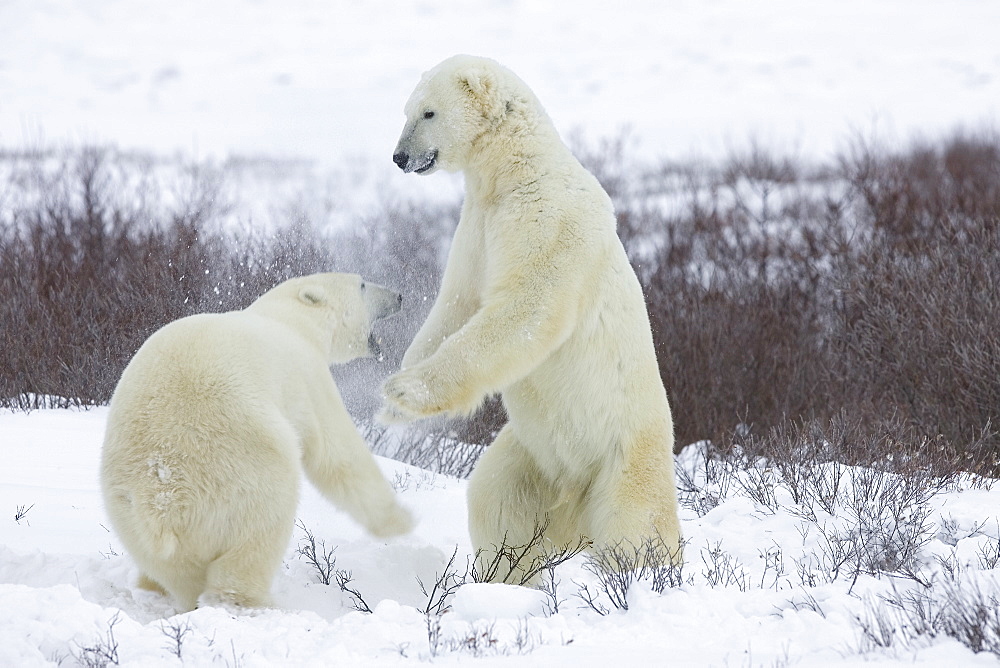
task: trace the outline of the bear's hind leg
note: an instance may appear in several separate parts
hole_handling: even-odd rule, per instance
[[[238,539],[227,545],[221,553],[207,565],[204,592],[198,602],[203,605],[229,605],[247,608],[272,607],[270,592],[273,576],[280,566],[291,537],[297,499],[293,492],[284,498],[279,495],[271,496],[267,508],[245,516],[233,516],[230,521],[240,526]],[[294,480],[286,480],[281,488],[294,490]],[[276,479],[279,472],[272,468],[271,473]]]
[[[198,597],[205,587],[205,569],[203,563],[197,563],[183,555],[175,555],[174,560],[168,563],[156,562],[147,564],[148,569],[141,574],[137,582],[139,588],[168,595],[174,599],[181,613],[196,609]]]
[[[544,558],[546,553],[578,541],[567,528],[576,524],[560,514],[558,492],[543,474],[528,451],[517,439],[509,425],[504,427],[479,460],[470,478],[468,489],[469,529],[476,556],[476,569],[490,581],[518,584],[530,584],[538,580],[537,576],[526,578],[533,562]],[[512,564],[502,555],[521,551],[508,548],[522,548],[531,544],[543,527],[545,531],[541,541],[536,541],[517,564]]]
[[[649,469],[636,467],[620,472],[605,472],[589,491],[584,507],[583,523],[594,542],[594,550],[621,547],[627,551],[636,550],[642,552],[653,550],[662,558],[676,564],[683,562],[683,546],[679,523],[672,468],[657,466],[651,476]]]
[[[272,606],[270,591],[273,576],[280,564],[284,542],[280,550],[272,537],[261,537],[261,543],[246,544],[233,548],[221,555],[208,566],[206,589],[199,599],[199,605],[218,605],[248,608],[263,608]]]
[[[153,579],[144,573],[139,576],[139,577],[135,585],[140,589],[166,596],[169,595],[165,588]]]

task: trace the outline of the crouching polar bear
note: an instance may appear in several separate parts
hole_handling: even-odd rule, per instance
[[[243,311],[189,316],[164,326],[146,341],[127,366],[112,397],[102,455],[101,484],[107,511],[115,530],[141,570],[139,587],[172,594],[186,611],[203,604],[267,607],[272,576],[281,562],[292,532],[301,470],[329,500],[347,512],[375,536],[386,537],[408,532],[411,522],[350,419],[329,371],[329,365],[372,354],[375,343],[371,333],[372,322],[400,310],[401,295],[348,274],[327,273],[295,278],[277,285]]]
[[[424,74],[405,106],[406,123],[392,160],[405,172],[428,174],[440,169],[465,172],[466,195],[436,303],[402,359],[401,370],[384,384],[384,421],[414,420],[437,414],[469,414],[489,395],[499,391],[510,419],[477,464],[468,486],[470,532],[475,547],[488,559],[497,544],[524,545],[538,524],[548,522],[547,538],[559,545],[576,541],[582,534],[599,546],[661,540],[675,562],[681,557],[673,458],[673,424],[667,396],[660,377],[642,291],[616,233],[612,203],[595,178],[582,167],[562,141],[535,96],[517,76],[490,59],[456,55]]]

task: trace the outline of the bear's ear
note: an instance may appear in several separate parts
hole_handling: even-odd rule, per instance
[[[321,286],[315,285],[307,285],[300,288],[298,295],[299,300],[303,303],[311,306],[316,305],[324,305],[327,301],[327,296],[326,292]]]
[[[459,82],[461,86],[475,97],[481,100],[486,100],[493,95],[496,86],[496,82],[493,74],[484,68],[468,69],[459,75]]]
[[[482,111],[483,115],[493,121],[499,121],[506,111],[506,105],[501,99],[498,91],[499,85],[496,74],[487,68],[476,67],[467,69],[459,74],[458,80],[461,88],[471,96],[476,106]]]

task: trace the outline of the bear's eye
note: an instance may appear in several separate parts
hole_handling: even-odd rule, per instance
[[[362,281],[360,285],[360,288],[363,292],[365,289],[366,285],[364,281]]]
[[[423,115],[424,119],[430,119],[434,117],[436,112],[432,111],[425,111]]]

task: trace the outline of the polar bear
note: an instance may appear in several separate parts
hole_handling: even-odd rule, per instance
[[[269,588],[291,536],[302,469],[318,490],[378,538],[407,533],[412,523],[349,417],[328,366],[371,354],[378,348],[370,329],[374,321],[400,310],[401,295],[348,274],[326,273],[290,279],[271,289],[242,311],[188,316],[162,327],[142,345],[124,371],[111,400],[101,461],[101,486],[108,515],[121,540],[141,570],[140,587],[173,595],[185,611],[199,605],[270,606]]]
[[[456,55],[424,74],[405,106],[406,123],[392,159],[403,171],[429,175],[439,169],[464,172],[466,195],[436,302],[402,359],[401,370],[384,383],[381,417],[386,422],[413,420],[439,414],[470,414],[490,395],[499,392],[510,419],[478,462],[468,486],[469,525],[474,547],[488,560],[498,545],[526,545],[536,526],[548,526],[546,537],[558,546],[586,537],[598,548],[661,540],[675,562],[681,559],[681,535],[677,512],[671,408],[659,374],[643,292],[617,235],[612,203],[596,179],[575,159],[532,92],[515,74],[490,59]]]

